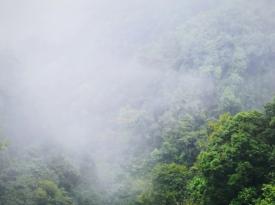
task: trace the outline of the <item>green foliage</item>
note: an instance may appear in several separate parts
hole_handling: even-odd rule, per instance
[[[229,112],[234,114],[242,110],[261,106],[270,99],[270,94],[274,95],[274,57],[274,46],[275,38],[274,33],[275,23],[269,20],[273,18],[273,10],[267,6],[267,1],[255,2],[240,1],[225,4],[226,5],[194,17],[178,26],[178,28],[170,32],[169,39],[160,40],[153,45],[149,55],[145,58],[154,65],[155,61],[157,68],[161,63],[161,66],[167,69],[173,69],[177,71],[179,75],[186,75],[186,73],[197,76],[204,76],[214,82],[212,93],[202,93],[199,97],[205,96],[203,105],[209,111],[218,114],[225,112]],[[207,87],[209,81],[205,81]]]
[[[173,163],[165,164],[171,162],[180,163],[176,159],[182,155],[176,149],[186,151],[186,147],[181,144],[177,141],[164,141],[161,149],[153,151],[153,156],[167,156],[158,159],[160,163],[166,163],[156,165],[151,171],[152,175],[150,180],[151,186],[140,196],[137,204],[146,204],[150,205],[159,204],[174,204],[221,205],[228,204],[233,205],[274,204],[274,187],[270,182],[274,183],[275,179],[274,175],[275,171],[274,139],[275,137],[274,132],[275,128],[272,122],[275,115],[275,101],[266,105],[263,113],[255,111],[245,112],[241,112],[233,116],[227,113],[220,116],[218,120],[209,122],[208,128],[204,133],[208,133],[208,138],[205,146],[205,150],[202,150],[197,160],[193,161],[192,166],[188,168],[182,165]],[[187,128],[188,132],[182,132],[180,136],[184,138],[191,131]],[[201,125],[196,128],[201,130]],[[194,125],[192,120],[192,123],[187,125]]]
[[[231,201],[230,205],[234,205],[249,204],[253,204],[255,203],[255,199],[257,196],[257,192],[255,188],[253,187],[254,188],[249,187],[251,188],[245,188],[239,192],[237,197]]]
[[[186,185],[188,178],[188,169],[184,166],[173,163],[171,164],[160,164],[155,167],[152,171],[152,186],[149,194],[145,193],[143,196],[143,200],[147,205],[149,201],[149,204],[162,205],[167,205],[180,204],[184,201],[186,194]]]
[[[151,161],[157,163],[155,162],[174,163],[172,162],[184,164],[187,166],[191,166],[195,161],[199,153],[202,148],[203,143],[206,139],[205,138],[207,132],[206,121],[206,117],[200,114],[192,116],[188,115],[178,122],[178,126],[167,133],[163,140],[161,147],[159,149],[155,149],[151,154]]]
[[[265,185],[264,185],[262,189],[263,193],[261,197],[257,200],[256,205],[270,205],[275,204],[275,185],[271,184],[267,184]]]
[[[47,180],[41,180],[43,181],[39,181],[37,186],[35,190],[33,191],[34,193],[34,200],[37,205],[71,205],[73,204],[72,200],[68,197],[66,192],[63,190],[58,188],[58,187],[53,181]]]
[[[269,116],[271,104],[266,109],[266,115],[256,112],[242,112],[232,117],[228,115],[222,116],[216,123],[212,123],[211,127],[212,131],[209,137],[208,149],[200,154],[197,166],[206,182],[206,187],[204,191],[204,204],[212,204],[251,204],[259,192],[261,185],[270,181],[270,174],[274,172],[274,154],[273,156],[274,144],[270,139],[270,132],[274,133],[274,128],[270,127],[270,119],[274,116]]]
[[[48,156],[46,158],[38,152],[33,150],[26,153],[19,153],[19,155],[13,152],[9,146],[0,155],[0,204],[11,205],[75,205],[73,204],[82,205],[94,205],[101,204],[100,197],[92,187],[96,184],[86,179],[85,183],[83,182],[79,174],[78,167],[68,160],[55,153],[48,152]],[[92,167],[88,168],[86,165],[86,172],[95,173]]]
[[[205,195],[205,191],[207,187],[206,188],[207,182],[206,184],[206,179],[201,176],[194,176],[190,181],[189,179],[187,186],[188,200],[193,203],[196,204],[202,204],[203,198]]]
[[[57,174],[59,185],[61,186],[67,191],[71,192],[72,191],[74,187],[78,185],[80,181],[80,177],[78,172],[76,168],[71,165],[67,160],[59,156],[57,156],[50,160],[49,164],[49,168],[53,171],[56,176]]]
[[[164,76],[160,81],[153,95],[147,96],[146,101],[123,107],[118,118],[117,144],[122,144],[127,148],[119,153],[122,158],[113,163],[120,169],[115,184],[107,184],[104,193],[98,184],[93,160],[87,157],[76,162],[67,159],[73,156],[62,157],[58,154],[51,154],[47,157],[43,156],[46,151],[35,152],[31,155],[25,154],[30,151],[19,146],[20,153],[16,153],[17,148],[3,150],[0,142],[0,205],[97,205],[101,204],[108,205],[229,205],[275,205],[275,100],[265,106],[264,112],[256,111],[244,112],[249,109],[260,108],[275,92],[274,80],[275,76],[274,67],[275,24],[273,6],[267,6],[267,1],[237,1],[227,1],[222,5],[190,17],[188,21],[178,20],[177,28],[168,31],[168,37],[155,40],[141,58],[152,67],[158,68]],[[110,176],[115,170],[104,170]],[[60,150],[56,146],[49,149]]]

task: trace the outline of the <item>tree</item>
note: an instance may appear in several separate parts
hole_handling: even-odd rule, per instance
[[[267,184],[265,185],[264,185],[262,189],[263,193],[261,197],[257,200],[256,205],[268,205],[275,204],[275,185],[273,184]]]
[[[274,179],[273,174],[275,170],[274,163],[274,134],[275,128],[273,124],[275,107],[275,101],[265,106],[265,113],[260,113],[255,111],[239,113],[233,117],[227,114],[221,116],[219,120],[214,123],[211,123],[210,128],[209,142],[207,150],[201,153],[198,161],[196,165],[206,183],[203,200],[203,204],[223,205],[224,204],[250,204],[255,200],[263,185]],[[193,187],[196,191],[196,186]]]
[[[42,180],[40,181],[39,181],[37,186],[35,190],[34,191],[34,200],[37,205],[73,205],[73,203],[71,199],[68,196],[66,192],[58,187],[53,181],[47,180]]]
[[[188,170],[185,166],[172,163],[170,164],[160,164],[155,167],[152,171],[152,184],[151,189],[149,194],[145,193],[143,196],[143,204],[162,205],[166,205],[183,204],[184,200],[186,196],[186,185],[188,177]]]

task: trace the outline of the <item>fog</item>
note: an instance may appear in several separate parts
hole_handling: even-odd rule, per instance
[[[148,47],[152,46],[152,42],[159,42],[170,38],[170,32],[184,22],[206,10],[213,10],[220,5],[221,1],[204,1],[154,0],[111,1],[105,0],[49,0],[45,1],[29,0],[0,0],[0,53],[1,93],[8,97],[0,104],[3,108],[3,133],[14,146],[18,145],[28,147],[37,144],[50,143],[73,154],[90,153],[101,178],[107,181],[114,175],[107,171],[119,167],[117,162],[126,160],[125,152],[131,152],[129,145],[130,140],[123,137],[126,131],[123,122],[125,118],[128,124],[132,120],[123,115],[126,108],[134,117],[136,109],[152,115],[174,105],[176,112],[181,109],[176,107],[182,103],[190,103],[195,104],[199,107],[198,93],[211,94],[214,85],[212,80],[204,76],[195,76],[189,73],[179,76],[176,71],[167,69],[165,63],[155,64],[146,61],[146,52]],[[191,98],[193,102],[185,102],[184,97],[175,99],[174,97],[183,93]]]
[[[5,111],[9,113],[10,122],[8,134],[20,141],[29,143],[34,140],[50,139],[67,146],[79,148],[87,143],[91,146],[114,127],[114,120],[120,109],[127,105],[136,105],[142,103],[157,90],[158,83],[165,78],[166,74],[156,69],[141,64],[138,58],[142,50],[153,38],[159,38],[180,19],[184,21],[191,12],[195,13],[189,4],[178,1],[173,2],[180,7],[175,7],[172,3],[156,1],[120,1],[116,2],[106,1],[2,1],[0,22],[2,29],[0,37],[2,66],[1,71],[4,81],[9,81],[6,86],[12,102]],[[177,13],[181,8],[187,12]],[[151,104],[156,104],[157,98]]]

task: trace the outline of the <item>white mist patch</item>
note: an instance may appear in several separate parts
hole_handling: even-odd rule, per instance
[[[23,2],[18,0],[1,2],[0,15],[0,24],[4,28],[0,35],[0,44],[3,48],[0,52],[5,53],[9,51],[9,55],[16,60],[7,64],[1,63],[7,70],[1,69],[3,73],[11,77],[9,93],[12,101],[7,108],[8,118],[6,128],[7,134],[17,142],[31,146],[32,143],[50,143],[67,148],[73,153],[88,152],[92,154],[100,173],[107,183],[112,180],[120,164],[116,163],[128,159],[123,155],[125,150],[129,149],[129,144],[130,139],[124,138],[124,128],[118,120],[126,107],[126,112],[136,111],[148,114],[150,120],[166,109],[173,107],[175,114],[181,109],[181,104],[199,107],[198,92],[211,92],[212,84],[210,79],[189,74],[179,76],[177,72],[155,66],[146,65],[140,58],[142,51],[156,39],[165,38],[170,29],[211,5],[206,3],[196,7],[199,1],[193,4],[186,1],[176,0],[172,3],[164,0],[142,1],[128,1],[124,0],[114,1],[85,0],[77,1],[42,1],[28,0]],[[109,169],[114,169],[112,175],[108,176]],[[188,96],[189,102],[179,96]],[[142,130],[143,134],[148,130]]]

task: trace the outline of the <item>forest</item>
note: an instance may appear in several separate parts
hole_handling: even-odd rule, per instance
[[[116,2],[94,0],[37,2],[30,0],[24,2],[2,0],[0,4],[0,25],[3,31],[0,35],[0,205],[275,205],[275,2],[271,0],[227,0],[187,1],[144,0],[131,2],[120,0]]]

